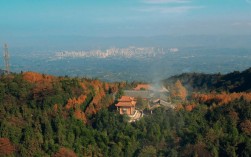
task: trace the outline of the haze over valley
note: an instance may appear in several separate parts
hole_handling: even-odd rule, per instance
[[[78,49],[65,51],[47,50],[36,51],[28,48],[15,50],[14,48],[10,48],[11,54],[11,70],[14,72],[29,71],[33,71],[60,76],[74,76],[96,78],[106,81],[146,81],[151,82],[167,78],[174,75],[186,72],[221,73],[227,73],[236,70],[243,70],[250,67],[251,59],[251,48],[230,48],[190,47],[124,47],[120,48],[112,47],[114,48],[102,49],[88,49],[84,51],[83,49],[79,50]],[[122,52],[111,53],[107,53],[108,51],[113,49],[120,49]],[[138,53],[131,50],[133,49],[141,49]]]

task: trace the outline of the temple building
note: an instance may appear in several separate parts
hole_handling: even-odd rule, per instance
[[[135,109],[136,101],[134,97],[124,96],[122,96],[118,101],[117,105],[116,103],[115,105],[119,111],[120,114],[133,115],[135,113]]]

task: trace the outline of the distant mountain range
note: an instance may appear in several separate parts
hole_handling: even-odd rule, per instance
[[[183,83],[183,85],[187,87],[190,91],[218,91],[239,92],[250,92],[251,90],[251,68],[241,72],[237,71],[224,75],[220,74],[213,74],[193,73],[184,73],[180,75],[177,75],[164,80],[164,84],[171,84],[179,80]]]

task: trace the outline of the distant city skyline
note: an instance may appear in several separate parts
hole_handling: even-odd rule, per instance
[[[146,36],[169,35],[251,35],[251,0],[104,0],[102,1],[94,0],[12,0],[0,0],[0,42],[9,41],[32,37],[39,37],[48,38],[56,36],[85,36],[106,37],[119,36],[123,37],[128,36]]]

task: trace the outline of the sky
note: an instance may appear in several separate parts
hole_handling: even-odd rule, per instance
[[[251,35],[251,0],[0,0],[0,41],[9,40],[20,37],[24,38],[28,37],[73,36],[93,36],[97,37],[116,36],[147,36],[170,35],[214,35],[218,34],[227,35]]]

